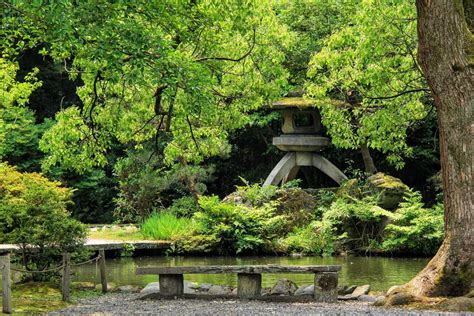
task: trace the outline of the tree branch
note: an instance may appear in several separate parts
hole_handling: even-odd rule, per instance
[[[186,115],[186,120],[188,124],[190,131],[192,139],[195,145],[197,150],[199,151],[197,152],[200,152],[200,148],[198,143],[194,135],[193,128],[192,130],[192,125],[189,119],[189,117],[190,116]]]
[[[375,97],[371,97],[365,96],[363,97],[372,100],[381,100],[390,99],[394,99],[403,95],[411,93],[420,92],[430,92],[430,90],[425,88],[419,88],[421,89],[417,89],[407,90],[391,96]]]
[[[220,57],[204,57],[194,60],[197,62],[201,62],[211,60],[228,61],[235,62],[239,62],[244,59],[251,54],[255,46],[256,42],[256,29],[254,26],[253,31],[252,43],[248,50],[245,54],[238,58]]]

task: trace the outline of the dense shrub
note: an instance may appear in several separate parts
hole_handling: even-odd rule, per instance
[[[234,254],[263,251],[271,247],[272,241],[281,233],[281,229],[285,224],[285,216],[274,216],[274,206],[271,204],[265,204],[258,208],[254,208],[241,205],[235,205],[230,203],[220,202],[217,196],[212,196],[208,197],[201,197],[198,202],[202,210],[193,215],[198,224],[198,234],[206,236],[211,236],[216,242],[210,245],[217,253]]]
[[[424,204],[421,202],[422,198],[419,192],[409,191],[400,206],[394,214],[392,222],[385,228],[386,235],[382,245],[382,250],[391,252],[430,255],[435,253],[441,244],[444,236],[443,230],[444,226],[444,213],[442,205],[437,203],[432,209],[424,208]]]
[[[160,160],[151,151],[144,150],[136,152],[132,152],[125,158],[119,160],[115,166],[115,173],[117,174],[119,185],[119,192],[115,201],[116,207],[114,214],[117,221],[122,222],[140,222],[147,218],[154,210],[167,207],[171,205],[173,201],[181,197],[190,195],[196,198],[199,195],[205,192],[206,188],[204,182],[210,178],[213,171],[212,167],[206,167],[176,164],[171,167],[164,166]]]
[[[322,220],[333,227],[338,241],[337,249],[341,251],[369,252],[377,249],[379,241],[381,240],[383,228],[382,222],[384,219],[393,215],[390,211],[385,210],[377,205],[377,198],[372,196],[365,197],[361,199],[358,199],[348,196],[336,198],[329,208],[324,212]]]
[[[61,187],[59,183],[50,181],[38,173],[21,173],[4,163],[0,163],[0,242],[17,244],[20,248],[22,256],[21,262],[28,270],[45,270],[58,263],[63,252],[75,253],[81,250],[86,237],[86,229],[84,225],[70,217],[66,208],[71,202],[72,190]],[[37,274],[36,279],[44,277]]]
[[[175,200],[172,204],[167,210],[178,217],[192,217],[194,213],[198,212],[198,204],[195,198],[194,198],[190,196],[185,196],[183,197]]]
[[[325,255],[332,255],[334,251],[334,229],[330,222],[324,221],[314,221],[303,227],[297,227],[285,237],[280,240],[280,251],[287,253],[293,253]]]

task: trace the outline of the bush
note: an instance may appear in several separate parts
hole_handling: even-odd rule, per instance
[[[22,254],[22,263],[27,270],[44,270],[59,264],[62,252],[76,253],[84,249],[83,245],[86,237],[86,226],[71,218],[66,208],[71,203],[72,190],[60,187],[60,183],[50,181],[38,173],[22,173],[4,163],[0,163],[0,242],[5,243],[12,243],[19,246]],[[37,274],[34,278],[41,279],[44,275]]]
[[[178,199],[173,202],[173,203],[167,210],[178,217],[192,217],[198,210],[198,206],[197,202],[193,197],[189,196],[185,196],[183,197]]]
[[[382,244],[382,249],[386,251],[402,253],[433,255],[442,243],[444,234],[444,213],[442,205],[437,203],[433,209],[424,208],[421,195],[419,192],[410,191],[406,193],[404,200],[395,213],[392,221],[385,229],[386,234],[384,242]]]
[[[377,197],[370,196],[359,199],[349,196],[337,197],[327,210],[323,214],[323,222],[334,227],[335,238],[334,239],[338,241],[339,245],[334,245],[335,249],[343,251],[349,250],[359,252],[368,252],[377,250],[382,237],[382,233],[383,229],[382,220],[388,217],[392,217],[393,213],[382,208],[377,205]]]
[[[174,200],[187,195],[196,196],[203,193],[206,189],[204,182],[210,179],[213,171],[213,167],[207,167],[177,164],[170,167],[164,166],[158,157],[153,156],[153,152],[146,150],[143,150],[129,153],[128,157],[120,159],[116,164],[114,168],[119,184],[119,192],[115,201],[117,207],[114,212],[115,218],[121,222],[140,222],[147,218],[151,214],[153,210],[170,206]]]
[[[297,227],[284,238],[280,242],[281,250],[286,253],[298,253],[314,255],[331,255],[334,251],[334,236],[333,229],[334,229],[330,223],[322,221],[314,221],[303,227]]]
[[[144,236],[150,238],[158,240],[175,240],[180,238],[184,236],[191,235],[196,229],[196,225],[193,220],[185,217],[179,218],[175,215],[169,212],[154,212],[149,218],[145,220],[141,226],[141,231]]]
[[[243,205],[235,205],[228,203],[220,202],[217,196],[201,197],[198,202],[201,207],[201,211],[196,213],[194,217],[198,224],[198,233],[202,235],[215,237],[216,242],[210,246],[212,250],[222,254],[236,254],[250,252],[264,251],[269,249],[272,242],[281,232],[282,227],[286,224],[286,220],[284,216],[274,216],[274,205],[270,204],[265,204],[261,207],[257,208],[248,207]]]
[[[260,206],[264,204],[269,202],[276,194],[278,190],[277,186],[270,185],[265,187],[262,186],[257,183],[250,185],[249,182],[242,178],[240,179],[244,182],[244,186],[236,186],[237,191],[236,192],[237,196],[239,196],[243,199],[243,203],[252,205],[253,206]]]

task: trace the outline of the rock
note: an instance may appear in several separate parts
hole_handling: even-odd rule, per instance
[[[297,291],[298,287],[293,281],[286,279],[281,279],[276,282],[276,283],[271,289],[270,294],[273,295],[292,295]]]
[[[310,285],[305,285],[301,286],[296,290],[294,294],[295,296],[306,295],[313,295],[314,293],[314,284]]]
[[[348,286],[345,292],[344,293],[345,295],[350,294],[352,294],[357,287],[356,285],[351,285],[353,286]]]
[[[406,293],[405,293],[401,292],[403,293],[398,293],[391,296],[387,299],[385,304],[386,306],[403,305],[409,304],[411,302],[415,301],[415,297],[413,295]]]
[[[275,211],[275,215],[286,215],[287,217],[288,223],[284,229],[290,231],[296,226],[301,226],[306,224],[313,219],[313,214],[314,210],[318,204],[318,199],[304,190],[299,188],[290,188],[286,189],[279,189],[274,192],[270,192],[267,200],[262,201],[264,202],[273,201],[278,201]],[[237,205],[254,206],[258,206],[258,202],[253,201],[243,194],[237,191],[230,194],[223,199],[223,202]]]
[[[338,286],[338,295],[343,295],[348,294],[350,293],[346,293],[348,286],[346,285],[342,286]]]
[[[404,194],[409,188],[400,179],[378,172],[368,178],[369,188],[373,193],[378,195],[378,205],[385,209],[391,210],[396,209],[398,205],[403,199]]]
[[[118,292],[135,293],[140,291],[138,287],[131,285],[127,285],[123,286],[119,286],[117,289]]]
[[[474,312],[474,298],[470,297],[464,297],[466,296],[462,297],[457,297],[448,299],[438,304],[438,307],[444,310],[461,312],[462,311],[467,311]]]
[[[357,179],[352,179],[348,180],[337,190],[336,195],[339,196],[343,196],[348,195],[357,198],[361,198],[368,195],[379,196],[377,201],[379,206],[385,209],[391,210],[395,209],[402,200],[404,195],[408,188],[400,179],[378,172],[368,178],[367,184],[360,184]]]
[[[187,281],[185,279],[184,283],[183,281],[185,288],[186,286],[192,289],[199,289],[200,287],[200,285],[196,284],[198,283]]]
[[[376,301],[376,297],[368,295],[362,295],[358,297],[358,300],[364,302],[371,302],[371,303]]]
[[[338,295],[343,295],[352,294],[353,292],[353,291],[358,287],[354,285],[350,286],[345,285],[343,286],[339,286],[338,289]]]
[[[337,299],[340,300],[346,301],[347,300],[357,300],[358,297],[352,295],[352,294],[349,294],[345,295],[339,295]]]
[[[148,284],[139,292],[142,294],[148,294],[159,293],[159,282],[153,282]]]
[[[233,290],[226,286],[216,285],[212,285],[207,292],[208,294],[215,295],[226,295],[231,294],[232,291]]]
[[[467,294],[464,296],[471,298],[473,298],[474,296],[474,289],[472,290]]]
[[[199,290],[204,291],[208,291],[212,286],[212,284],[208,283],[204,283],[199,286]]]
[[[234,288],[231,293],[233,295],[238,295],[238,291],[237,288]]]
[[[95,289],[96,287],[96,285],[94,283],[90,282],[72,282],[71,285],[72,288],[75,289],[79,289],[83,290],[88,289]]]
[[[271,289],[272,288],[262,288],[261,290],[261,294],[262,296],[266,296],[270,295]]]
[[[369,293],[370,289],[370,285],[366,284],[367,285],[358,286],[356,287],[350,295],[351,295],[357,298],[362,295],[365,295]]]
[[[402,287],[397,285],[391,287],[387,290],[386,295],[389,296],[390,296],[394,294],[398,293],[402,291]]]
[[[228,203],[236,205],[242,205],[251,206],[251,205],[248,200],[247,202],[241,194],[241,193],[237,191],[231,193],[225,197],[223,198],[222,202]]]
[[[350,179],[346,181],[340,186],[336,192],[336,196],[343,197],[348,195],[353,197],[360,198],[362,197],[362,193],[357,179]]]
[[[188,281],[184,280],[183,283],[183,293],[186,294],[191,294],[196,293],[196,291],[199,287],[199,285],[193,282]]]
[[[386,300],[387,300],[385,296],[377,296],[373,304],[375,306],[384,306],[386,304]]]
[[[313,219],[314,214],[314,210],[318,205],[318,200],[314,196],[299,188],[291,188],[283,190],[278,190],[274,199],[278,201],[275,213],[278,215],[286,215],[290,227],[286,228],[290,230],[294,227],[306,225]]]

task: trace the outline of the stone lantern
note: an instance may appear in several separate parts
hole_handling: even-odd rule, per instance
[[[301,166],[311,166],[320,170],[332,179],[339,184],[347,178],[335,165],[325,158],[318,154],[319,151],[330,144],[330,139],[320,135],[321,127],[321,118],[318,110],[311,102],[299,97],[287,97],[273,103],[273,108],[281,111],[283,117],[282,130],[283,134],[273,138],[273,145],[287,153],[278,163],[273,169],[265,181],[263,186],[282,184],[295,178]]]

